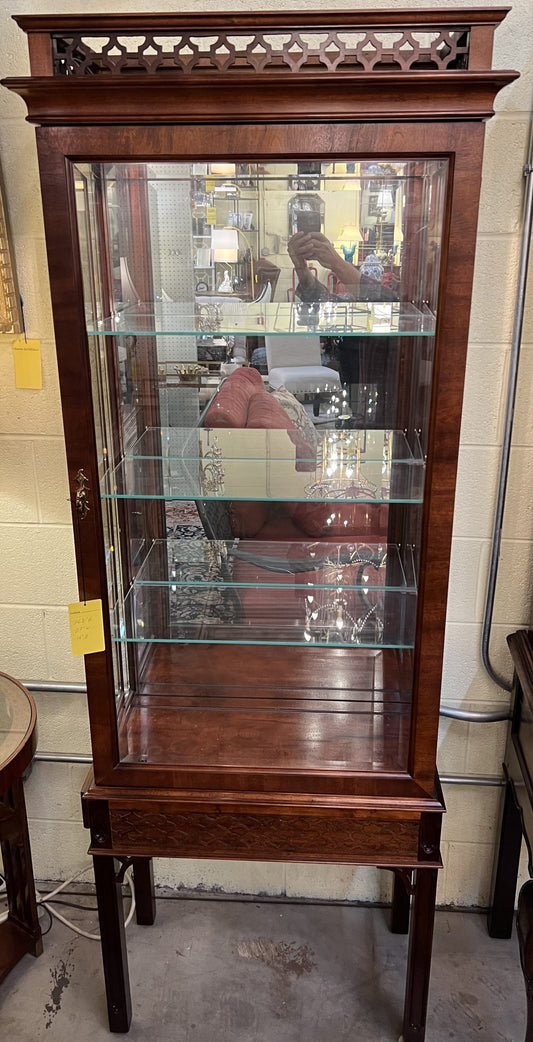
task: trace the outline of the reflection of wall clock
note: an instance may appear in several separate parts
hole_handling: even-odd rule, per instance
[[[199,281],[196,285],[196,291],[199,292],[204,292],[208,290],[208,286],[206,282],[202,280],[203,281]]]

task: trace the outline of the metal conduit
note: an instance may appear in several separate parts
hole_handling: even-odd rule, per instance
[[[482,661],[487,674],[494,683],[505,690],[511,692],[512,688],[509,682],[497,674],[490,661],[489,646],[500,552],[513,425],[525,301],[531,237],[533,224],[533,133],[532,131],[528,160],[524,170],[526,181],[523,224],[519,262],[517,292],[514,315],[504,432],[500,465],[497,500],[494,522],[481,645]]]

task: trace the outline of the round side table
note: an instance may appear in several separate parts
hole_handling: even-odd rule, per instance
[[[38,918],[22,777],[35,752],[37,738],[36,729],[36,709],[32,697],[18,681],[0,671],[0,842],[8,903],[8,918],[0,924],[0,982],[27,951],[36,956],[42,954],[42,941]]]

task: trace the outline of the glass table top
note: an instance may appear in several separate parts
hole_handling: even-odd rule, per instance
[[[33,708],[33,702],[23,687],[16,681],[4,673],[0,673],[0,769],[10,760],[22,745],[27,737],[34,719]]]

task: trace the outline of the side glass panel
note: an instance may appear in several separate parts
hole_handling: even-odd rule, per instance
[[[75,173],[96,428],[99,452],[120,738],[123,762],[273,770],[407,771],[427,437],[431,398],[447,162],[391,159],[375,162],[221,162],[79,165]]]

